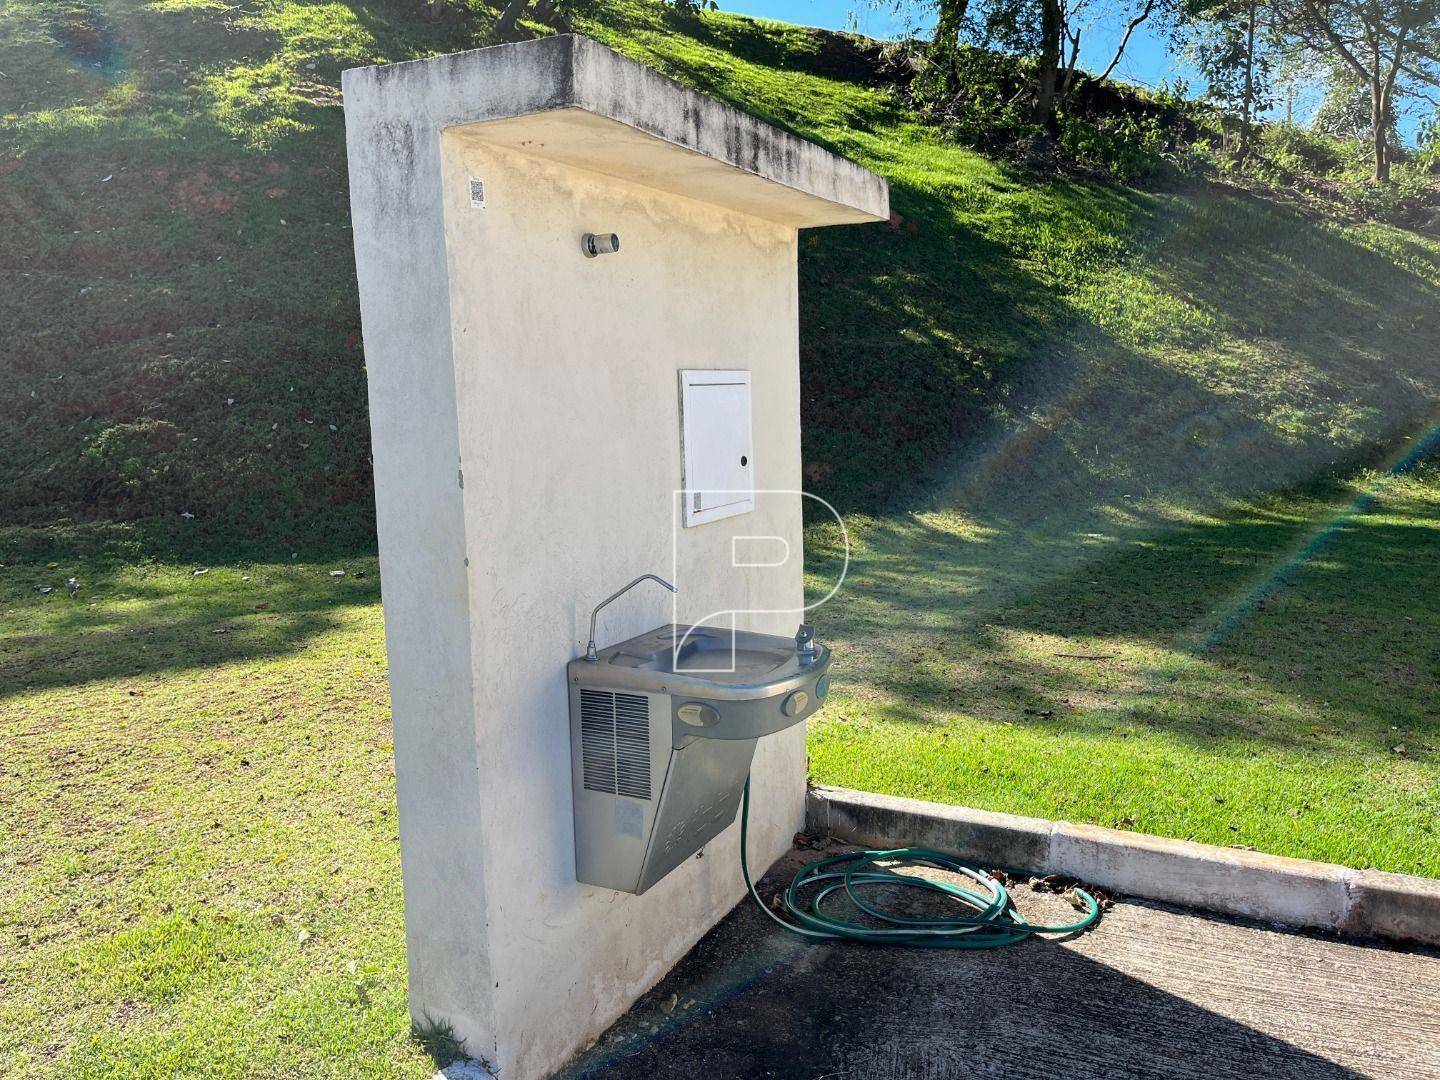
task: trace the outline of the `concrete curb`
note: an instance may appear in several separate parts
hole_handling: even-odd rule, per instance
[[[838,788],[811,787],[806,801],[809,830],[869,846],[919,846],[951,851],[984,865],[1075,877],[1108,891],[1289,925],[1430,945],[1440,945],[1440,880],[1345,867],[1099,827],[1056,822]]]

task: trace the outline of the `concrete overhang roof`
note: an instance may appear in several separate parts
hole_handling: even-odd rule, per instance
[[[342,76],[346,102],[412,125],[416,121],[492,144],[798,227],[870,222],[889,218],[887,181],[844,158],[680,84],[583,36],[562,35],[402,63],[347,70]]]

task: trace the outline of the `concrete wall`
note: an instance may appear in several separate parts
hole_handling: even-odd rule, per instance
[[[510,1075],[535,1076],[599,1033],[741,897],[735,829],[640,898],[575,883],[565,663],[583,651],[591,605],[642,571],[670,576],[678,552],[679,615],[696,619],[732,606],[801,607],[800,496],[760,496],[755,513],[674,535],[674,492],[681,478],[677,372],[682,367],[744,367],[752,370],[755,467],[758,488],[801,488],[794,229],[447,135],[443,138],[446,216],[470,593],[471,650],[483,804],[490,983],[495,986],[494,1054]],[[804,820],[804,732],[798,728],[760,743],[755,762],[756,826],[751,843],[759,866],[777,858]],[[671,595],[644,585],[602,615],[602,641],[619,640],[670,620]],[[795,556],[787,571],[731,568],[731,537],[758,533],[786,537]],[[584,259],[577,238],[586,230],[617,232],[623,247],[617,256]],[[793,634],[798,615],[744,619],[746,628]],[[465,184],[471,174],[485,178],[488,209],[471,210]]]
[[[544,1076],[605,1029],[742,896],[735,827],[639,898],[575,882],[565,663],[583,650],[592,604],[643,571],[677,576],[680,619],[700,621],[727,609],[798,609],[802,602],[800,496],[759,494],[754,513],[676,532],[674,493],[681,483],[678,369],[748,368],[753,378],[753,467],[758,490],[801,488],[796,281],[796,225],[884,218],[885,183],[845,161],[682,88],[586,40],[566,37],[346,73],[344,83],[355,241],[370,395],[381,563],[392,696],[412,1016],[446,1024],[507,1080]],[[780,854],[804,821],[804,732],[797,728],[762,741],[755,759],[751,855],[760,868]],[[604,612],[601,644],[644,631],[673,617],[669,594],[647,584]],[[784,536],[792,559],[780,569],[733,567],[732,537]],[[587,260],[578,247],[584,231],[619,233],[621,253]],[[790,635],[800,618],[793,612],[742,617],[741,627]],[[470,177],[484,179],[486,208],[470,206]]]

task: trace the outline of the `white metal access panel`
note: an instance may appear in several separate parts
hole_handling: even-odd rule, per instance
[[[751,375],[747,370],[680,370],[684,525],[691,527],[750,512],[754,509],[754,470],[751,435]]]

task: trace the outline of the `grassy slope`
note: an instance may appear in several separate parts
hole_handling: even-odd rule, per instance
[[[1433,593],[1440,478],[1426,469],[1383,485],[1378,499],[1287,574],[1275,576],[1367,478],[1217,509],[1231,498],[1304,480],[1423,429],[1433,402],[1440,264],[1435,247],[1392,229],[1335,227],[1222,189],[1153,193],[1020,175],[942,141],[875,90],[827,79],[811,36],[724,16],[686,23],[637,5],[614,5],[592,32],[700,87],[856,156],[891,177],[901,226],[825,231],[802,240],[806,452],[813,488],[850,509],[857,556],[848,588],[817,620],[846,656],[835,703],[811,736],[820,779],[1437,875]],[[405,1033],[397,865],[373,564],[289,558],[293,548],[365,551],[363,376],[356,347],[334,74],[344,64],[484,41],[484,23],[431,28],[392,3],[95,0],[124,49],[99,68],[68,67],[42,4],[11,2],[0,13],[5,135],[22,153],[0,179],[0,349],[0,442],[5,540],[0,576],[0,805],[23,826],[0,833],[0,1074],[166,1075],[202,1060],[215,1073],[425,1074],[430,1062]],[[945,456],[956,433],[968,436],[943,496],[887,515],[872,510]],[[236,541],[237,530],[273,554],[259,565],[230,554],[198,578],[184,552]],[[831,572],[832,530],[811,529],[815,585]],[[45,528],[57,508],[98,531]],[[124,512],[153,512],[141,527],[108,525]]]
[[[1168,493],[1180,501],[1214,501],[1315,476],[1340,461],[1390,446],[1421,423],[1440,383],[1433,357],[1439,339],[1440,245],[1383,226],[1345,229],[1218,185],[1156,193],[1019,172],[944,141],[881,91],[825,77],[822,45],[800,29],[726,17],[656,26],[642,8],[612,5],[608,26],[586,28],[611,44],[693,85],[846,154],[888,176],[900,225],[812,231],[802,239],[802,352],[806,462],[812,490],[847,510],[884,509],[897,492],[915,503],[914,481],[945,462],[958,434],[968,436],[960,468],[1043,413],[1044,434],[1007,453],[1006,484],[1082,484],[1091,503],[1118,494]],[[989,433],[998,395],[1002,429]]]
[[[0,475],[0,549],[36,554],[79,535],[81,551],[132,540],[145,552],[291,548],[333,553],[369,550],[372,532],[363,380],[345,195],[341,116],[335,85],[342,67],[488,42],[484,8],[456,25],[429,25],[402,0],[270,0],[253,7],[222,0],[18,0],[0,13],[0,130],[17,155],[0,166],[0,325],[0,457],[17,465]],[[1415,322],[1434,301],[1435,246],[1390,229],[1337,229],[1215,188],[1170,195],[1019,174],[941,140],[880,90],[831,78],[822,41],[798,29],[717,15],[698,22],[635,3],[611,3],[581,28],[687,82],[859,159],[889,176],[901,225],[818,231],[805,237],[802,262],[806,456],[813,490],[847,509],[883,509],[989,419],[996,396],[1095,342],[1135,362],[1116,372],[1143,401],[1194,385],[1185,422],[1217,400],[1240,400],[1246,415],[1204,421],[1191,435],[1230,440],[1256,422],[1289,448],[1303,443],[1306,467],[1393,436],[1408,420],[1391,399],[1429,389],[1354,366],[1417,356],[1435,340],[1434,325]],[[64,10],[104,33],[77,46]],[[50,529],[56,520],[89,523],[91,529]],[[1104,425],[1108,416],[1080,414],[1078,424]],[[1235,477],[1222,476],[1216,490],[1233,495]]]
[[[334,551],[374,550],[363,365],[347,208],[339,72],[347,66],[487,43],[484,30],[432,26],[402,3],[222,2],[215,0],[17,0],[0,8],[0,127],[7,149],[0,199],[0,323],[6,330],[0,374],[0,438],[0,525],[50,525],[60,518],[94,526],[138,520],[147,551],[262,543]],[[34,550],[76,534],[74,530],[11,530],[11,542]],[[78,535],[91,548],[131,539],[136,528],[93,528]]]

